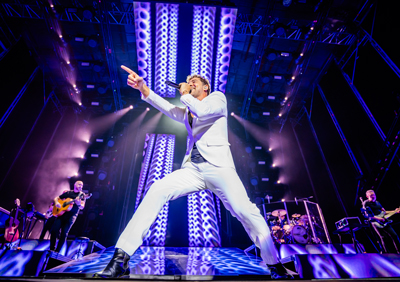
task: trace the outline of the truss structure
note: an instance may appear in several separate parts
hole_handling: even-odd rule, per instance
[[[278,35],[274,30],[274,23],[280,22],[285,19],[268,19],[268,21],[262,16],[256,16],[248,14],[237,14],[235,29],[235,34],[258,36],[263,34],[263,30],[269,30],[266,34],[268,37],[304,41],[307,39],[307,34],[302,26],[293,24],[288,24],[284,35]],[[85,22],[97,24],[101,24],[101,12],[95,9],[90,11],[86,9],[77,1],[74,6],[66,7],[56,6],[59,16],[59,21]],[[1,7],[7,17],[14,17],[40,19],[44,19],[44,12],[50,8],[37,2],[34,4],[24,4],[16,1],[11,3],[2,3]],[[134,25],[134,13],[132,4],[110,3],[104,13],[107,14],[107,24],[118,25]],[[329,44],[346,45],[351,45],[356,39],[356,35],[351,33],[347,32],[345,28],[341,28],[337,30],[322,29],[316,39],[317,42]],[[85,12],[89,11],[93,17],[85,17]],[[310,26],[311,20],[308,24]]]

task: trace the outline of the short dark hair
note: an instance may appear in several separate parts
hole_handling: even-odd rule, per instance
[[[207,95],[209,95],[211,90],[210,84],[207,78],[204,77],[200,75],[196,74],[191,74],[193,75],[188,75],[187,78],[187,82],[188,84],[190,80],[194,78],[199,78],[203,85],[207,85],[208,86]]]

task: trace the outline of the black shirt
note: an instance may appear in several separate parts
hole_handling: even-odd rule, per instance
[[[201,163],[206,161],[202,155],[200,153],[197,148],[196,143],[194,143],[193,148],[191,154],[191,161],[194,163]],[[193,119],[192,115],[191,117],[191,113],[189,110],[188,115],[188,120],[191,127],[192,127]]]
[[[382,212],[382,208],[383,208],[381,204],[377,201],[373,202],[369,201],[366,201],[365,206],[366,209],[369,216],[373,216],[378,215]]]
[[[69,199],[73,200],[81,194],[83,195],[83,193],[75,192],[72,190],[70,190],[60,195],[59,198],[62,199],[71,198]],[[79,211],[79,209],[78,205],[75,204],[75,202],[73,202],[73,206],[71,210],[66,212],[65,212],[63,216],[74,216],[78,215]]]

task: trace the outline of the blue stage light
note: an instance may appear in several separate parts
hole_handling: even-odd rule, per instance
[[[151,56],[152,52],[151,43],[151,7],[150,3],[146,2],[134,2],[135,31],[136,37],[137,56],[139,76],[143,77],[146,83],[151,90],[152,86],[152,81],[151,77],[152,69],[152,63]]]
[[[214,91],[220,91],[225,93],[225,90],[228,76],[230,60],[234,34],[236,19],[237,9],[227,8],[222,8],[221,11],[220,25],[218,45],[217,55],[216,62],[214,84]]]
[[[176,81],[177,64],[178,38],[178,19],[179,5],[174,4],[156,3],[156,34],[155,76],[155,92],[162,97],[168,97],[170,98],[175,97],[176,92],[174,88],[168,87],[165,83],[166,80],[172,81]]]

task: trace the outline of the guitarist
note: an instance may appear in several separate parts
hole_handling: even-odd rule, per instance
[[[51,229],[50,242],[50,250],[58,253],[61,249],[65,242],[69,232],[76,219],[78,215],[79,211],[85,207],[85,198],[83,197],[84,193],[82,191],[83,185],[83,181],[76,181],[74,185],[74,189],[69,191],[65,192],[59,196],[54,199],[54,204],[57,208],[61,207],[59,200],[63,200],[69,198],[73,200],[73,205],[72,209],[57,217]],[[59,240],[56,249],[56,239],[59,238]]]
[[[396,249],[397,253],[399,253],[398,245],[400,247],[400,242],[399,238],[397,234],[392,227],[383,216],[383,215],[391,213],[398,213],[398,210],[392,211],[386,211],[382,206],[376,199],[376,193],[372,190],[368,190],[366,193],[367,200],[364,202],[364,206],[372,224],[371,224],[373,228],[379,237],[383,248],[386,253],[387,251],[382,235],[385,233],[388,234],[391,238]]]

